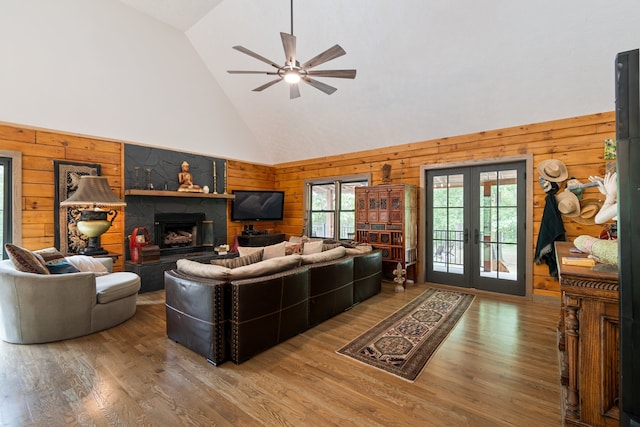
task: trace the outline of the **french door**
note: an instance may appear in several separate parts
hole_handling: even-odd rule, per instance
[[[425,202],[426,222],[426,281],[516,295],[525,295],[525,196],[525,162],[513,162],[496,164],[433,170],[426,171],[426,198]]]

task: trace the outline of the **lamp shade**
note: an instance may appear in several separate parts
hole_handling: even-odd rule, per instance
[[[61,207],[73,207],[90,205],[94,207],[113,207],[126,206],[126,203],[117,197],[110,188],[107,178],[102,176],[85,175],[80,177],[78,188],[70,197],[60,203]]]

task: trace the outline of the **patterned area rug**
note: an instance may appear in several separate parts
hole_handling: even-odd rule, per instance
[[[449,334],[458,321],[473,301],[475,295],[451,291],[429,288],[422,294],[393,314],[336,352],[413,382],[426,365],[430,358]]]

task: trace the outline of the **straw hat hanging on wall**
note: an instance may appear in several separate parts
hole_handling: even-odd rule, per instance
[[[585,225],[595,225],[595,217],[599,211],[603,204],[603,200],[595,198],[590,198],[586,199],[580,200],[580,213],[577,217],[572,217],[572,220],[580,224]]]
[[[537,166],[537,169],[540,175],[545,179],[552,182],[560,182],[565,181],[568,177],[568,171],[566,166],[561,160],[555,159],[542,160]]]
[[[556,199],[559,211],[563,216],[572,218],[579,216],[581,212],[581,208],[580,203],[576,195],[570,191],[566,190],[556,195]]]

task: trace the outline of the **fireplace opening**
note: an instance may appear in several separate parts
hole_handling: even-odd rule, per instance
[[[196,252],[204,250],[202,244],[203,229],[202,224],[206,217],[205,213],[156,213],[154,217],[154,242],[160,247],[161,253],[165,254],[176,253],[185,253]]]

